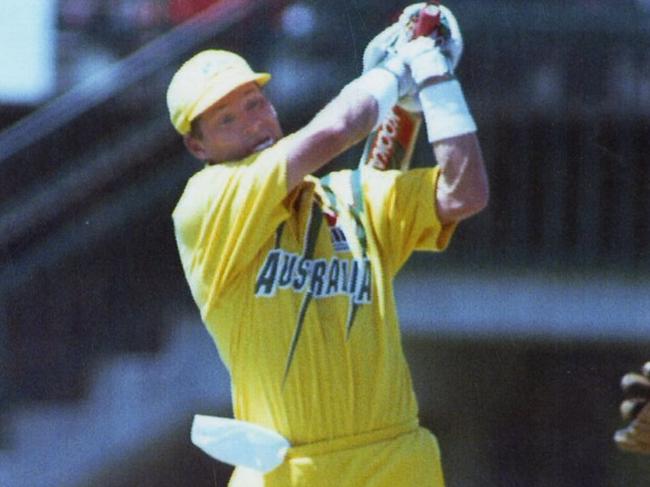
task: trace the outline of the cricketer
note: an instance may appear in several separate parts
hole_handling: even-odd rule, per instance
[[[206,50],[195,55],[181,65],[169,84],[167,100],[171,121],[190,153],[206,164],[190,178],[172,216],[183,269],[200,314],[230,375],[234,417],[243,423],[266,428],[287,439],[289,446],[271,471],[238,464],[230,481],[230,486],[296,486],[439,487],[445,485],[439,446],[434,434],[419,425],[417,401],[402,347],[392,281],[413,251],[443,251],[448,245],[458,223],[480,212],[488,203],[489,189],[475,124],[454,69],[460,56],[461,35],[451,11],[441,8],[443,31],[415,38],[408,32],[427,4],[410,5],[398,22],[372,40],[366,50],[364,73],[347,84],[306,126],[289,135],[283,133],[274,106],[262,91],[271,74],[254,71],[241,56],[224,50]],[[397,104],[422,114],[431,151],[432,166],[407,170],[381,170],[369,164],[316,177],[315,172],[378,129]]]

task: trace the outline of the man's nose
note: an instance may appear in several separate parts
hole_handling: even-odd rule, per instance
[[[259,129],[261,122],[261,120],[256,116],[252,115],[248,115],[246,120],[245,129],[245,133],[248,134],[252,134],[256,133]]]

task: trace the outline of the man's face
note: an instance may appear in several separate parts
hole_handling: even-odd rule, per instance
[[[251,82],[236,89],[220,100],[202,114],[196,121],[198,132],[194,131],[184,137],[187,148],[198,158],[211,163],[216,163],[232,160],[239,160],[264,149],[272,145],[283,136],[275,110],[255,82]]]

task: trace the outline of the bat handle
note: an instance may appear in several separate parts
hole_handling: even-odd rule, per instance
[[[414,37],[425,36],[430,36],[440,25],[440,15],[439,2],[434,1],[423,7],[419,14],[415,24],[413,33]]]

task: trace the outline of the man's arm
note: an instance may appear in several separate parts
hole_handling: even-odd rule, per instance
[[[387,117],[396,103],[412,89],[412,79],[404,57],[399,52],[393,52],[374,67],[367,70],[361,76],[350,83],[305,127],[296,133],[288,150],[287,179],[288,191],[294,188],[305,176],[314,172],[329,162],[338,155],[363,139]],[[408,55],[414,57],[432,48],[427,44],[416,44],[409,47]]]
[[[463,220],[479,212],[487,205],[489,197],[489,186],[485,167],[478,140],[475,133],[470,133],[438,141],[432,144],[435,157],[440,168],[440,174],[436,194],[436,203],[439,217],[443,225]]]
[[[409,68],[414,84],[418,86],[417,99],[426,123],[427,135],[440,169],[440,175],[436,192],[436,204],[441,222],[447,224],[463,220],[482,210],[487,204],[489,196],[488,182],[485,166],[476,134],[476,125],[465,100],[461,85],[453,74],[463,51],[462,35],[456,17],[445,6],[440,6],[442,23],[445,28],[441,36],[436,38],[420,37],[397,48],[398,53]]]
[[[378,100],[368,90],[362,77],[353,81],[343,88],[340,94],[321,110],[311,122],[294,134],[288,151],[287,174],[287,187],[290,192],[305,176],[316,171],[340,154],[367,136],[377,121],[380,109]],[[387,76],[394,76],[387,71],[383,70]],[[389,93],[382,96],[391,96]]]

